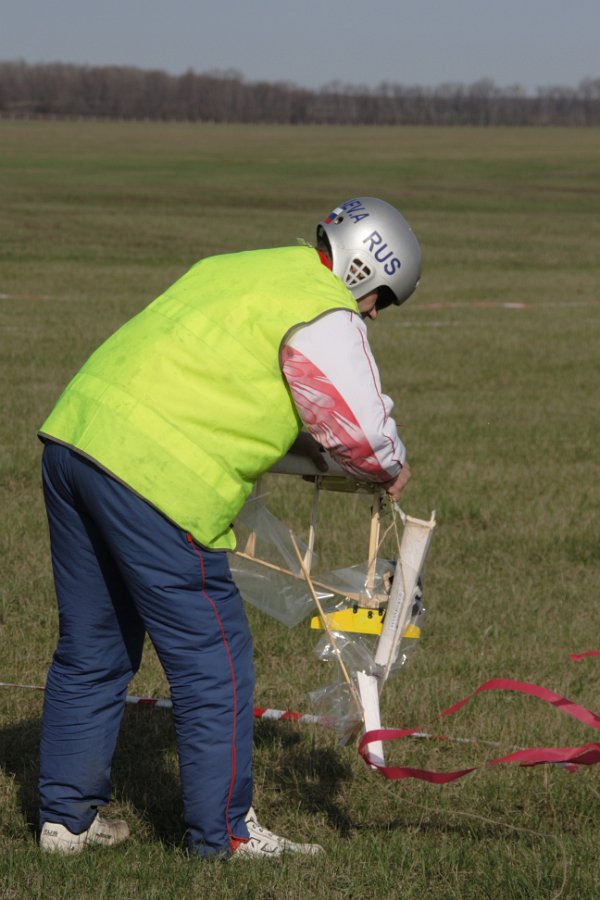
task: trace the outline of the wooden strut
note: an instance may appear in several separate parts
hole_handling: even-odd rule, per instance
[[[317,595],[310,575],[306,569],[303,558],[294,535],[290,530],[290,537],[303,574],[308,586],[314,602],[317,608],[324,627],[339,663],[344,677],[348,685],[360,717],[360,721],[357,727],[361,727],[364,720],[363,706],[357,690],[347,669],[338,646],[334,635],[329,625],[325,612]]]
[[[303,570],[299,573],[286,568],[251,555],[244,551],[232,551],[234,555],[262,566],[269,569],[294,578],[296,579],[305,580]],[[340,590],[316,579],[311,579],[313,585],[331,594],[339,594]],[[360,604],[365,595],[361,593],[344,591],[344,596]]]
[[[319,500],[321,488],[321,477],[317,476],[315,479],[312,504],[308,538],[308,547],[304,558],[304,562],[307,572],[311,572],[317,530],[318,512]]]
[[[255,529],[253,529],[248,536],[245,546],[244,554],[249,558],[255,558],[257,533]],[[255,496],[259,496],[262,484],[262,476],[255,481],[254,490],[253,488]]]
[[[359,605],[364,608],[379,609],[388,600],[389,590],[387,592],[376,591],[378,553],[390,529],[389,527],[381,537],[381,526],[386,496],[386,492],[382,491],[373,498],[373,503],[371,510],[367,579],[365,587],[365,593],[362,597]]]
[[[373,504],[371,508],[371,515],[369,545],[368,560],[368,569],[366,587],[367,591],[371,592],[375,589],[377,555],[381,523],[382,499],[381,495],[373,498]]]

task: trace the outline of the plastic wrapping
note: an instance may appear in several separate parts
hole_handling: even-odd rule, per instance
[[[315,609],[313,601],[305,582],[273,570],[270,570],[251,560],[237,556],[232,556],[230,563],[232,575],[244,599],[262,611],[288,627],[293,627],[299,624],[309,613]],[[333,596],[329,593],[326,597]]]
[[[244,507],[237,520],[238,550],[230,555],[232,574],[245,600],[290,628],[298,624],[318,605],[319,618],[313,621],[313,627],[326,625],[315,646],[317,658],[330,664],[330,683],[309,693],[308,698],[316,715],[330,721],[342,744],[353,740],[363,723],[369,731],[379,720],[379,695],[386,680],[405,665],[418,641],[425,612],[421,587],[420,576],[435,523],[434,515],[427,521],[411,518],[398,511],[403,525],[396,561],[377,558],[382,498],[372,504],[369,561],[322,573],[318,573],[318,559],[312,548],[316,526],[316,501],[313,506],[309,544],[302,543],[254,496]],[[376,744],[369,749],[375,760],[383,760],[383,747]]]
[[[332,631],[335,644],[349,672],[360,671],[372,673],[374,669],[374,656],[377,640],[375,636],[356,634],[346,632]],[[329,634],[324,633],[314,647],[314,652],[319,660],[326,662],[335,662],[337,655]]]
[[[408,632],[410,636],[405,635],[400,641],[398,654],[395,661],[390,665],[390,674],[394,674],[404,666],[414,651],[418,643],[423,622],[425,618],[426,610],[423,604],[423,596],[421,584],[414,598]]]
[[[236,521],[239,552],[230,554],[230,566],[233,577],[244,599],[262,611],[289,627],[297,626],[315,607],[308,586],[302,577],[288,529],[258,500],[252,499],[245,504]],[[319,591],[318,597],[324,600],[334,597],[331,592]],[[307,545],[298,541],[302,553],[306,553]],[[313,553],[313,566],[317,557]]]
[[[315,607],[309,589],[302,575],[288,529],[264,505],[259,498],[250,498],[236,518],[236,533],[238,540],[238,551],[230,555],[230,569],[244,600],[289,627],[296,627]],[[360,595],[370,599],[379,595],[384,599],[393,575],[394,563],[384,559],[376,559],[373,589],[367,589],[369,566],[367,562],[318,574],[318,555],[311,550],[311,573],[318,598],[328,612],[340,607],[338,598],[350,596],[352,600]],[[308,554],[308,544],[296,539],[303,556]]]
[[[389,560],[379,558],[375,560],[373,586],[368,588],[370,566],[368,561],[363,563],[319,574],[318,579],[329,586],[338,594],[343,596],[354,595],[364,595],[364,599],[382,600],[387,597],[394,572],[395,563]]]
[[[325,632],[317,642],[314,652],[321,661],[336,664],[338,653],[342,658],[344,664],[359,692],[362,702],[366,730],[377,726],[379,714],[377,697],[385,683],[381,676],[380,667],[374,662],[379,636],[335,631],[331,633],[335,642],[335,648],[329,635]],[[338,681],[308,695],[309,702],[314,703],[317,714],[333,719],[339,717],[342,723],[340,741],[344,742],[344,735],[350,731],[349,723],[355,718],[356,703],[348,685],[343,681],[341,672],[336,665],[334,669]],[[397,658],[390,667],[388,678],[394,676],[405,665],[417,644],[425,614],[422,591],[420,584],[412,606],[410,620],[404,636],[400,641]],[[383,748],[378,744],[374,744],[369,751],[375,762],[383,763]]]
[[[316,715],[331,720],[339,740],[342,745],[349,743],[356,737],[362,725],[363,719],[362,710],[357,704],[348,683],[340,682],[327,685],[309,693],[308,700]]]
[[[333,631],[333,636],[340,655],[349,671],[362,671],[368,674],[374,674],[379,670],[374,660],[379,639],[377,635],[360,634],[337,631]],[[390,670],[391,674],[395,673],[405,664],[417,645],[426,610],[423,604],[423,595],[420,585],[414,599],[410,619],[405,634],[400,641],[398,655]],[[325,631],[315,646],[314,651],[318,658],[325,662],[335,661],[337,655],[329,636]],[[339,603],[337,609],[346,605]]]
[[[242,508],[236,520],[235,529],[238,540],[238,547],[243,553],[245,548],[251,540],[253,555],[262,560],[278,564],[294,574],[299,575],[299,567],[297,557],[290,536],[289,529],[272,514],[262,502],[260,498],[251,497]],[[307,549],[307,545],[297,539],[298,544],[304,553]],[[313,562],[318,558],[313,553]]]

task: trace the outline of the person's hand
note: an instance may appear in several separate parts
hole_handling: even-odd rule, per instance
[[[307,432],[302,431],[288,452],[307,457],[311,460],[319,471],[324,472],[328,471],[328,465],[323,454],[323,449],[319,443]]]
[[[388,482],[383,485],[389,498],[394,502],[398,501],[403,491],[411,477],[411,473],[410,468],[407,462],[405,462],[398,476],[394,479]]]

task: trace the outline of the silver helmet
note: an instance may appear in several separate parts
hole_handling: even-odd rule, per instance
[[[332,211],[317,227],[317,243],[328,243],[331,251],[333,272],[343,281],[357,300],[372,290],[379,289],[378,307],[382,308],[392,303],[400,305],[412,294],[418,284],[421,272],[421,253],[419,244],[409,224],[396,208],[381,199],[370,197],[361,197],[348,200]]]

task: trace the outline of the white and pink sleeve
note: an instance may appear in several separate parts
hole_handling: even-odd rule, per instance
[[[336,460],[349,473],[377,482],[391,480],[397,476],[406,458],[406,451],[397,433],[396,425],[391,415],[394,403],[382,393],[378,369],[369,346],[366,327],[359,315],[343,310],[337,310],[300,329],[292,335],[282,350],[282,367],[299,414],[310,433]]]

